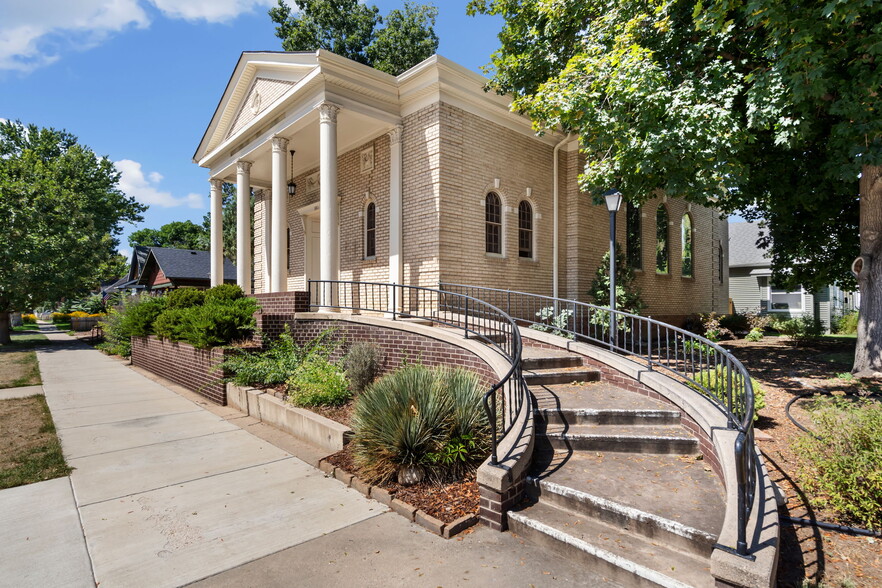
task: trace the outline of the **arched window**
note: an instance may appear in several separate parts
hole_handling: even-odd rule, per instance
[[[641,209],[630,202],[627,203],[626,224],[626,238],[627,260],[630,267],[634,269],[642,270],[642,228]]]
[[[531,204],[527,201],[521,201],[518,210],[518,235],[519,257],[533,259],[533,212]]]
[[[500,197],[494,191],[487,194],[485,201],[485,249],[486,253],[497,254],[502,254],[502,209]]]
[[[668,236],[668,214],[664,204],[660,204],[657,209],[656,216],[657,244],[656,242],[656,269],[657,273],[665,274],[669,273]]]
[[[682,263],[682,277],[693,277],[693,237],[691,216],[687,213],[683,215],[681,222],[681,241]]]
[[[374,258],[376,255],[376,206],[374,202],[369,202],[365,210],[365,258]]]

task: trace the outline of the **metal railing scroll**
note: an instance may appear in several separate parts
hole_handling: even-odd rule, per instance
[[[649,370],[662,370],[709,399],[726,415],[729,428],[738,432],[733,449],[735,455],[738,498],[738,536],[735,554],[751,558],[747,545],[747,524],[752,509],[758,481],[758,464],[754,451],[754,392],[749,374],[739,360],[718,344],[691,332],[650,318],[620,311],[612,311],[608,308],[581,302],[514,291],[457,284],[440,283],[439,290],[455,293],[471,300],[481,300],[502,312],[521,325],[602,347],[645,364]]]

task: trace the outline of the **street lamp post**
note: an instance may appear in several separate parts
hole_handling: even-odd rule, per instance
[[[618,190],[612,189],[603,194],[610,216],[610,296],[610,349],[614,348],[616,341],[616,319],[615,315],[616,305],[616,225],[616,213],[620,207],[622,199],[622,195]]]

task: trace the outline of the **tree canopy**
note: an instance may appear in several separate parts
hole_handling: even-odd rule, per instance
[[[819,287],[830,283],[855,284],[848,267],[859,252],[878,262],[882,273],[882,240],[865,241],[882,229],[882,137],[879,90],[882,85],[882,3],[865,0],[794,4],[763,0],[472,0],[468,11],[503,15],[500,49],[491,58],[492,88],[514,96],[513,108],[531,115],[537,130],[560,129],[577,133],[586,162],[580,178],[581,188],[596,195],[614,186],[636,204],[659,192],[765,220],[769,229],[762,245],[773,243],[773,271],[789,286]],[[862,315],[882,317],[882,307],[876,300],[882,281],[862,280]],[[876,371],[882,371],[882,330],[873,336]]]
[[[209,247],[209,235],[205,228],[190,221],[174,221],[163,225],[158,229],[146,228],[135,231],[129,236],[129,246],[162,247],[203,250]]]
[[[276,33],[286,51],[312,51],[324,49],[396,76],[434,54],[438,45],[438,37],[433,30],[438,10],[434,6],[405,2],[403,10],[394,9],[384,18],[380,16],[378,7],[353,0],[294,0],[299,11],[295,12],[284,0],[279,0],[277,6],[269,10],[270,19],[277,24]]]
[[[8,311],[28,309],[47,300],[55,300],[84,293],[96,285],[108,263],[114,260],[123,223],[140,221],[145,207],[118,190],[119,173],[107,157],[99,157],[89,148],[79,144],[75,136],[66,131],[8,121],[0,123],[0,217],[3,229],[0,233],[0,343],[8,341]]]

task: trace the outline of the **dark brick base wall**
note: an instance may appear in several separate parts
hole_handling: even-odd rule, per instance
[[[257,332],[254,339],[259,343],[263,343],[263,338],[275,338],[284,331],[285,326],[291,322],[294,313],[309,312],[309,292],[284,292],[282,293],[253,294],[262,309],[255,314],[257,325]]]
[[[525,474],[503,493],[498,492],[483,485],[479,486],[480,498],[479,515],[482,524],[497,531],[504,531],[508,530],[507,512],[513,509],[523,500],[525,487]]]
[[[229,351],[221,349],[199,350],[186,343],[165,341],[160,340],[154,336],[132,338],[132,364],[149,371],[195,392],[217,404],[226,405],[226,386],[221,380],[224,374],[216,369]]]

